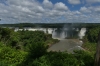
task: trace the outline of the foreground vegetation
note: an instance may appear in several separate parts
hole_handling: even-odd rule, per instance
[[[83,41],[84,41],[83,47],[87,50],[85,51],[80,50],[78,51],[74,51],[74,54],[70,54],[66,52],[47,52],[47,50],[50,45],[50,44],[54,44],[55,43],[59,41],[55,39],[52,39],[52,35],[45,34],[44,32],[40,31],[24,31],[24,30],[22,31],[14,32],[14,30],[6,28],[0,28],[0,66],[94,66],[94,60],[95,48],[97,40],[98,39],[93,39],[98,37],[94,34],[98,34],[98,30],[99,32],[99,28],[95,27],[97,30],[98,28],[97,33],[92,33],[92,31],[95,30],[94,28],[89,29],[85,36]],[[94,42],[91,42],[92,41]]]
[[[83,40],[84,42],[83,47],[88,51],[92,53],[92,55],[95,55],[96,51],[96,47],[98,40],[98,35],[100,31],[100,26],[98,25],[99,26],[94,25],[96,26],[89,27],[87,30],[86,35]]]

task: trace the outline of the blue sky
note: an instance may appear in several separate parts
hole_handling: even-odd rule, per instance
[[[0,24],[11,23],[78,23],[76,22],[81,23],[100,23],[100,0],[0,0],[0,20],[1,18]]]

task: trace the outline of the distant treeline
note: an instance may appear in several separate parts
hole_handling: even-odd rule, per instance
[[[0,24],[0,27],[21,27],[19,28],[26,27],[37,27],[50,28],[61,28],[65,27],[63,28],[68,27],[79,27],[77,28],[81,27],[80,28],[84,27],[88,28],[86,27],[90,28],[94,26],[99,26],[100,24],[100,23],[18,23],[14,24]]]
[[[47,23],[19,23],[17,24],[0,24],[1,27],[38,27],[51,28],[63,27],[64,25],[64,23],[51,23],[53,24]],[[69,25],[71,25],[71,23],[66,24]]]

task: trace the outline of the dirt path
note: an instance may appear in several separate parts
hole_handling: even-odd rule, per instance
[[[59,40],[61,41],[51,46],[48,50],[49,51],[59,51],[63,52],[64,51],[73,52],[73,50],[80,50],[84,48],[81,47],[82,43],[78,40],[74,39],[61,39],[63,40]]]

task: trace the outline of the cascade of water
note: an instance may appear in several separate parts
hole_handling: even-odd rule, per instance
[[[78,35],[80,40],[81,39],[82,39],[84,35],[85,37],[86,28],[81,28],[79,31],[79,28],[72,28],[71,24],[70,26],[66,25],[65,24],[63,28],[24,28],[25,30],[32,31],[37,31],[35,30],[43,31],[45,33],[52,34],[52,38],[60,38],[58,39],[70,38],[74,37]],[[15,31],[21,30],[23,29],[20,29],[16,28]],[[78,34],[75,33],[79,32]],[[75,32],[75,31],[76,31],[77,32]]]
[[[52,37],[54,38],[58,38],[63,39],[67,37],[67,28],[59,28],[61,29],[57,29],[53,30]]]
[[[52,38],[57,38],[57,34],[56,30],[58,29],[54,29],[52,34]]]
[[[53,29],[52,28],[48,28],[48,34],[52,34],[53,33]]]
[[[60,38],[65,38],[65,32],[63,30],[60,35]]]
[[[81,39],[83,38],[84,35],[85,37],[86,29],[87,28],[81,28],[81,29],[78,35],[80,40]]]

